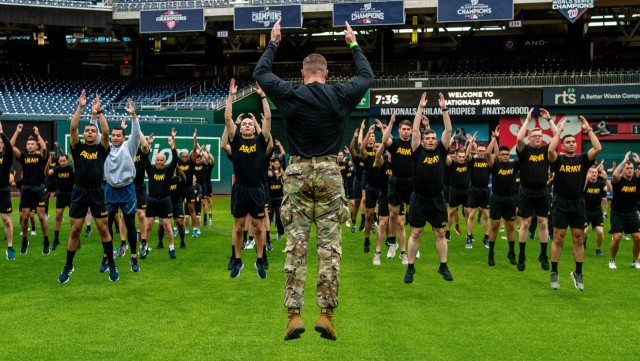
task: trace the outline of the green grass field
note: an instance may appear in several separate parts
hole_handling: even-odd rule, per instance
[[[177,260],[170,260],[165,250],[153,250],[135,275],[130,270],[127,257],[117,259],[121,279],[113,284],[99,269],[102,250],[96,230],[88,239],[82,238],[82,248],[75,257],[75,271],[66,285],[56,280],[65,262],[65,246],[45,257],[41,253],[42,238],[39,227],[26,256],[19,255],[19,227],[15,228],[16,261],[9,262],[3,257],[0,263],[2,337],[0,352],[2,360],[319,360],[463,360],[476,359],[525,360],[632,359],[636,352],[639,327],[636,317],[640,271],[631,268],[631,241],[621,242],[617,271],[607,269],[609,235],[604,242],[605,257],[594,256],[595,234],[590,234],[584,265],[585,292],[576,291],[569,275],[574,266],[570,241],[566,241],[560,265],[560,290],[552,291],[549,286],[549,272],[541,269],[537,260],[539,241],[529,243],[527,271],[519,272],[507,262],[507,241],[497,240],[495,267],[488,267],[479,225],[473,250],[464,250],[464,236],[454,236],[449,245],[449,264],[455,281],[445,282],[438,273],[432,232],[428,226],[423,235],[414,284],[403,284],[405,268],[398,259],[383,259],[381,267],[372,266],[373,253],[362,253],[363,233],[352,234],[344,227],[340,306],[335,312],[338,341],[323,340],[313,329],[319,310],[315,304],[316,256],[311,250],[305,304],[302,314],[307,330],[300,339],[283,342],[287,313],[282,303],[284,242],[274,242],[274,250],[269,253],[271,269],[266,280],[259,279],[253,267],[254,251],[244,251],[245,268],[238,279],[230,279],[226,266],[230,252],[231,219],[228,198],[215,198],[214,227],[203,227],[200,239],[186,238],[188,250],[177,250]],[[64,226],[61,237],[65,244],[69,226]],[[53,217],[50,218],[50,237],[53,241]],[[154,248],[158,241],[155,237],[149,243]],[[15,226],[18,215],[13,213]]]

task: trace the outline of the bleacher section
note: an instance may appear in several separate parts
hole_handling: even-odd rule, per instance
[[[142,108],[159,108],[161,102],[176,101],[185,97],[186,92],[193,86],[198,85],[198,82],[193,80],[176,80],[152,79],[137,82],[130,87],[125,89],[119,101],[112,104],[114,107],[122,109],[127,105],[127,98],[131,98],[134,102]]]
[[[219,103],[226,101],[229,86],[228,83],[221,83],[221,84],[205,87],[202,88],[181,100],[176,102],[170,102],[163,107],[164,109],[175,110],[217,109]],[[240,79],[236,79],[236,84],[240,90],[250,86],[251,84],[248,80]]]
[[[96,7],[97,1],[93,0],[0,0],[0,3],[5,4],[16,5],[39,6],[49,7],[82,8],[89,8]]]

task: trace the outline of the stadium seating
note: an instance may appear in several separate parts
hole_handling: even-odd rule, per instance
[[[83,8],[88,8],[95,7],[97,2],[94,0],[0,0],[0,3],[15,5],[42,6],[48,7]]]
[[[184,80],[180,81],[159,79],[137,81],[124,91],[118,102],[112,104],[117,108],[123,108],[126,106],[127,98],[131,98],[137,104],[143,108],[148,107],[159,107],[161,102],[174,101],[183,98],[192,86],[198,85],[198,82],[193,80]]]

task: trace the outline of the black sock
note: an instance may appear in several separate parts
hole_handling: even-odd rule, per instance
[[[576,266],[575,273],[577,274],[581,274],[582,272],[582,268],[583,262],[575,262]]]
[[[548,243],[541,243],[541,250],[540,254],[541,256],[545,256],[546,258],[547,248]]]
[[[511,253],[515,253],[515,241],[508,241],[509,248],[509,252]]]
[[[245,242],[246,244],[248,237],[248,231],[244,231],[243,234],[243,242]]]
[[[409,263],[408,265],[408,269],[410,270],[414,270],[415,268],[414,264],[413,263]]]
[[[87,232],[89,230],[91,230],[91,225],[87,225],[86,228]]]
[[[241,258],[235,258],[235,264],[242,264],[242,262]]]
[[[370,238],[369,237],[365,237],[365,243],[369,243],[370,242]]]
[[[127,242],[125,240],[121,240],[121,245],[126,245]]]
[[[44,242],[45,244],[49,244],[49,240],[48,236],[44,236]]]
[[[447,263],[448,262],[441,262],[439,268],[440,270],[448,268]]]
[[[365,215],[363,214],[361,214],[361,224],[365,222]]]
[[[270,231],[266,231],[266,242],[269,242],[270,244]]]
[[[25,245],[27,245],[28,241],[26,236],[23,236],[22,239],[22,243]]]
[[[234,259],[235,259],[235,247],[233,244],[231,247],[232,250],[231,257],[229,258]]]
[[[59,235],[60,231],[54,231],[54,242],[59,242]]]
[[[489,244],[490,253],[493,253],[494,252],[495,242],[496,241],[491,242],[491,241],[487,244]]]
[[[486,233],[484,236],[485,241],[486,240],[490,239],[489,238],[489,237]]]
[[[114,263],[113,252],[113,243],[111,240],[107,242],[102,242],[104,253],[106,254],[109,265],[110,264]]]
[[[146,244],[146,242],[147,244],[146,239],[141,239],[141,244]]]
[[[519,245],[519,251],[520,251],[519,255],[519,259],[524,260],[525,258],[525,251],[526,243],[522,242],[520,242]]]
[[[551,272],[556,272],[557,274],[558,270],[558,262],[551,262]]]
[[[74,257],[76,252],[77,251],[73,251],[67,250],[67,256],[66,265],[71,266],[72,266]]]
[[[388,239],[388,240],[387,244],[392,245],[390,244],[395,244],[396,242],[396,236],[390,236],[386,238]]]

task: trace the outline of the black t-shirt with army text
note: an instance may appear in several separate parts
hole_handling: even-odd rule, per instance
[[[54,172],[51,178],[57,180],[57,187],[58,191],[65,193],[71,193],[73,189],[75,182],[75,173],[73,167],[68,165],[65,167],[57,166],[51,170]]]
[[[387,149],[391,154],[391,169],[394,177],[403,178],[410,178],[414,176],[414,168],[413,164],[411,140],[404,141],[404,140],[393,138],[392,143]]]
[[[559,154],[556,160],[552,165],[554,173],[554,186],[553,190],[554,196],[558,196],[563,198],[575,200],[583,196],[583,187],[588,169],[594,164],[594,160],[589,160],[587,153],[582,153],[569,158],[564,154]]]
[[[490,169],[492,178],[492,192],[497,195],[504,196],[514,196],[517,192],[517,180],[519,169],[519,160],[512,160],[504,163],[495,160],[493,165]]]
[[[458,190],[465,190],[469,188],[470,180],[470,174],[468,164],[466,161],[462,163],[456,162],[458,161],[454,161],[449,165],[450,175],[450,184],[451,188]]]
[[[490,173],[486,157],[482,159],[474,157],[468,161],[469,168],[470,174],[470,182],[473,187],[482,188],[488,188],[489,182],[489,177]]]
[[[611,206],[611,210],[621,213],[634,213],[638,210],[636,190],[637,192],[637,179],[634,173],[630,181],[622,176],[620,178],[620,182],[612,184],[613,196]]]
[[[599,178],[594,182],[587,181],[585,188],[583,192],[583,196],[585,200],[586,210],[591,212],[601,210],[601,206],[602,198],[607,198],[606,185],[605,180]]]
[[[73,157],[74,165],[76,172],[76,185],[83,188],[101,188],[104,180],[104,164],[109,153],[109,148],[105,149],[99,141],[92,145],[88,145],[83,142],[79,142],[75,147],[71,147],[71,153]]]
[[[262,133],[259,134],[255,137],[248,139],[243,138],[238,132],[229,143],[232,149],[233,167],[237,183],[246,187],[258,187],[262,185],[262,173],[264,168],[266,154],[267,142]]]
[[[520,174],[521,186],[533,190],[539,190],[544,189],[547,185],[549,163],[548,158],[548,144],[537,148],[534,148],[528,145],[525,145],[521,153],[517,151],[518,160],[520,161]]]
[[[441,194],[443,186],[443,180],[444,170],[446,166],[446,158],[449,152],[440,141],[434,150],[430,151],[420,146],[412,153],[414,168],[414,192],[425,197],[434,197]],[[396,160],[392,159],[392,163]]]

